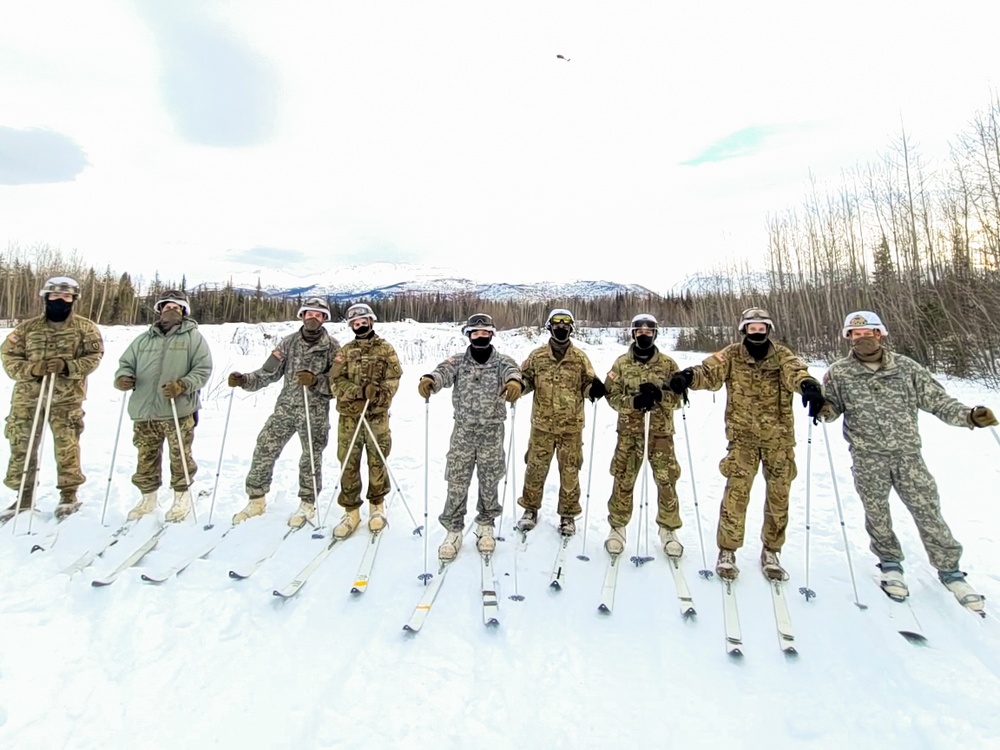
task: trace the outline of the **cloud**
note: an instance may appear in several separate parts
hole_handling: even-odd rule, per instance
[[[224,260],[239,263],[270,268],[286,268],[297,263],[308,261],[308,256],[300,251],[270,247],[256,246],[242,250],[231,250],[225,253]]]
[[[725,161],[731,159],[752,155],[762,149],[766,142],[770,137],[784,131],[785,127],[774,125],[747,127],[729,134],[710,144],[694,157],[681,163],[685,165],[695,166],[704,163]]]
[[[11,185],[51,183],[72,181],[89,163],[82,148],[66,135],[53,131],[38,129],[27,129],[21,130],[0,126],[0,184]]]

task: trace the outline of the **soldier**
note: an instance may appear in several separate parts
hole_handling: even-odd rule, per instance
[[[369,529],[373,534],[381,531],[386,523],[384,501],[391,488],[386,470],[378,451],[387,458],[392,448],[388,409],[398,388],[402,371],[396,352],[388,342],[375,333],[373,325],[378,319],[368,304],[354,304],[347,310],[347,322],[356,337],[344,345],[335,355],[331,376],[339,414],[338,433],[338,460],[342,467],[341,486],[338,502],[345,510],[344,516],[333,532],[334,536],[342,539],[353,533],[360,523],[361,491],[360,465],[362,448],[367,455],[368,473]],[[362,412],[374,438],[364,424],[357,428]],[[346,453],[357,430],[355,442],[349,457]]]
[[[720,511],[716,540],[720,549],[716,570],[720,577],[732,580],[737,577],[736,552],[743,544],[745,519],[752,484],[762,463],[766,485],[766,496],[760,560],[764,574],[772,580],[787,580],[788,574],[780,564],[779,554],[784,543],[787,524],[790,485],[796,475],[792,405],[793,393],[799,392],[811,418],[815,419],[824,402],[819,383],[809,375],[806,364],[788,348],[772,340],[774,326],[770,315],[765,309],[751,308],[743,312],[738,327],[743,339],[706,358],[701,365],[683,370],[671,379],[670,387],[676,394],[683,394],[686,388],[717,390],[725,383],[727,394],[725,417],[728,452],[720,464],[720,471],[727,480]]]
[[[167,290],[160,295],[153,308],[159,319],[132,342],[120,358],[114,384],[117,389],[132,392],[128,404],[129,415],[133,422],[133,443],[137,449],[137,469],[131,480],[141,493],[141,500],[128,513],[128,520],[133,521],[156,510],[161,478],[164,439],[167,443],[174,502],[163,518],[169,522],[181,522],[191,511],[190,481],[198,468],[191,453],[200,402],[200,389],[207,385],[213,366],[209,346],[192,318],[189,297],[181,290]],[[184,445],[178,445],[178,426]]]
[[[561,535],[568,536],[575,534],[575,517],[581,513],[579,475],[583,461],[584,398],[589,398],[593,402],[605,394],[604,384],[595,374],[588,356],[573,344],[570,337],[574,329],[574,318],[567,309],[555,309],[549,315],[546,326],[551,335],[548,343],[532,351],[521,366],[523,393],[535,392],[532,406],[531,429],[525,460],[526,466],[522,495],[518,503],[525,509],[516,527],[525,533],[535,527],[542,501],[544,485],[554,453],[557,459],[560,477],[558,508]]]
[[[983,405],[971,408],[950,397],[925,367],[885,347],[886,329],[878,315],[868,310],[850,313],[844,320],[843,336],[850,341],[850,355],[833,363],[824,377],[826,402],[820,416],[828,422],[844,414],[843,434],[851,449],[856,490],[863,503],[871,550],[879,559],[882,587],[890,597],[901,601],[909,595],[902,572],[903,551],[893,530],[889,504],[890,489],[894,489],[912,515],[927,554],[942,583],[970,610],[983,611],[983,598],[965,580],[966,574],[958,569],[963,549],[942,517],[937,486],[922,458],[917,409],[927,411],[951,426],[983,428],[999,424],[992,411]]]
[[[494,520],[503,511],[498,499],[498,484],[506,469],[503,445],[506,413],[504,402],[515,403],[522,391],[521,372],[513,359],[496,351],[491,342],[496,331],[491,316],[481,313],[470,316],[462,331],[471,341],[465,352],[450,357],[441,363],[429,374],[422,376],[417,390],[425,400],[443,388],[453,386],[454,425],[446,465],[448,492],[444,510],[438,519],[448,532],[439,549],[439,559],[444,563],[455,559],[462,543],[468,491],[474,468],[477,472],[479,491],[476,522],[477,549],[486,556],[495,550]]]
[[[24,474],[23,492],[1,516],[8,518],[18,511],[31,507],[36,480],[38,449],[44,425],[40,418],[36,424],[32,457],[27,456],[36,406],[46,396],[42,387],[54,377],[49,415],[49,423],[53,438],[60,501],[55,510],[56,518],[63,518],[80,508],[76,489],[87,480],[81,469],[79,439],[84,427],[82,402],[86,399],[87,376],[97,368],[104,353],[103,341],[99,329],[92,321],[74,313],[73,308],[80,295],[79,285],[71,277],[59,276],[47,280],[38,294],[44,301],[44,313],[21,323],[7,337],[0,348],[4,371],[15,381],[9,414],[6,421],[6,435],[10,443],[10,458],[4,484],[16,492],[20,490]]]
[[[654,345],[659,331],[657,320],[652,314],[638,314],[631,320],[630,335],[632,341],[627,352],[617,358],[605,379],[608,403],[618,414],[617,428],[618,438],[610,469],[614,482],[608,505],[610,533],[604,545],[608,553],[615,557],[625,551],[626,529],[632,514],[634,486],[642,466],[644,452],[648,456],[657,490],[657,523],[661,545],[668,556],[678,557],[684,553],[675,531],[682,525],[676,488],[681,469],[675,456],[673,411],[680,407],[680,397],[664,390],[678,369],[677,363]],[[647,423],[649,440],[646,446]]]
[[[328,442],[330,401],[332,397],[329,376],[333,361],[341,345],[322,326],[330,317],[330,308],[325,299],[314,297],[305,300],[297,313],[303,324],[299,330],[282,339],[260,369],[245,375],[235,371],[228,376],[228,385],[250,391],[258,391],[283,377],[284,381],[273,411],[259,434],[246,482],[246,489],[249,499],[247,506],[233,516],[233,524],[264,513],[266,496],[270,489],[275,462],[292,435],[298,433],[302,449],[299,465],[299,507],[289,520],[289,527],[298,528],[315,518],[315,501],[312,467],[314,463],[316,493],[322,488],[321,473],[322,453]],[[307,431],[304,388],[308,394],[309,422]],[[311,446],[307,437],[310,430],[312,438]]]

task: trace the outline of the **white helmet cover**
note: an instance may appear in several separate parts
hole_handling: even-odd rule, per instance
[[[317,297],[312,297],[304,300],[297,313],[298,318],[302,319],[306,311],[313,311],[323,313],[325,321],[329,321],[331,317],[329,305],[324,299]]]
[[[850,338],[850,330],[861,329],[879,330],[883,336],[888,336],[888,331],[877,314],[871,311],[857,311],[849,314],[845,317],[842,334],[844,338]]]
[[[370,306],[364,303],[356,303],[349,307],[346,314],[346,319],[348,323],[359,318],[369,318],[372,322],[376,322],[377,318]]]
[[[58,276],[47,279],[39,292],[39,296],[45,298],[50,293],[56,292],[59,293],[71,293],[75,300],[80,294],[80,289],[77,281],[67,276]]]

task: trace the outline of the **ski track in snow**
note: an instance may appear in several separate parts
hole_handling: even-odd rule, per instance
[[[421,593],[425,545],[397,495],[367,593],[349,594],[368,537],[365,527],[335,550],[295,597],[283,602],[271,592],[291,580],[325,543],[305,530],[293,535],[248,580],[230,580],[228,571],[254,561],[279,538],[296,503],[298,443],[290,443],[278,464],[266,514],[234,530],[209,554],[163,584],[143,583],[139,574],[164,571],[205,539],[210,496],[198,498],[199,523],[169,529],[152,552],[107,588],[89,585],[142,541],[139,528],[73,577],[58,573],[119,525],[138,495],[129,482],[136,459],[126,418],[115,464],[105,530],[100,521],[121,397],[110,385],[118,356],[142,328],[103,328],[108,353],[90,382],[82,453],[88,481],[81,490],[84,509],[62,525],[52,549],[28,553],[56,524],[36,517],[29,537],[22,518],[15,538],[8,524],[0,533],[0,746],[77,748],[199,746],[298,747],[579,747],[713,745],[735,748],[829,747],[950,748],[959,742],[993,747],[1000,737],[1000,621],[966,614],[936,580],[907,511],[893,499],[894,524],[905,549],[912,604],[928,638],[927,646],[912,646],[896,633],[888,615],[894,605],[879,591],[839,422],[828,427],[860,599],[869,610],[855,608],[821,427],[812,431],[810,579],[818,598],[807,603],[797,590],[805,583],[806,418],[796,399],[799,477],[793,485],[791,520],[783,560],[792,576],[786,589],[799,657],[784,657],[778,647],[770,598],[757,562],[764,478],[754,484],[737,590],[745,656],[737,662],[724,653],[720,583],[697,576],[702,566],[683,427],[676,417],[685,556],[682,565],[699,614],[689,621],[680,618],[670,572],[651,526],[649,564],[621,566],[613,615],[598,614],[616,415],[603,401],[598,406],[586,554],[590,562],[579,561],[584,519],[568,551],[563,591],[547,587],[558,546],[557,472],[549,473],[539,525],[516,555],[519,602],[513,601],[516,534],[512,530],[530,426],[530,396],[519,402],[516,419],[516,485],[508,483],[500,542],[494,557],[501,626],[487,630],[481,621],[480,574],[473,536],[469,534],[419,635],[401,631]],[[963,566],[992,609],[1000,603],[995,498],[1000,449],[985,431],[958,430],[921,415],[925,457],[941,488],[945,516],[965,548]],[[424,524],[424,402],[415,394],[418,377],[465,344],[456,326],[399,323],[378,326],[400,354],[405,372],[392,412],[393,450],[389,460],[417,524]],[[278,337],[297,328],[290,324],[203,326],[216,360],[193,450],[200,467],[193,490],[212,494],[227,405],[226,373],[258,367]],[[693,392],[687,413],[708,566],[715,566],[714,531],[724,481],[716,468],[724,454],[723,393]],[[237,391],[223,459],[211,534],[220,535],[244,501],[243,483],[257,433],[273,406],[277,386],[255,394]],[[444,460],[451,428],[450,390],[429,402],[429,569],[437,576],[436,548],[444,534],[436,520],[445,496]],[[581,344],[602,376],[623,348],[613,332],[587,332]],[[546,337],[524,332],[503,332],[497,348],[520,360]],[[1000,406],[993,393],[970,382],[950,381],[947,389],[966,403]],[[50,440],[45,441],[39,506],[47,513],[56,505]],[[332,443],[324,457],[321,514],[334,499],[337,467]],[[640,480],[626,554],[635,552]],[[585,458],[589,458],[593,406],[586,405]],[[672,353],[681,367],[700,362],[700,354]],[[166,486],[159,493],[162,510],[170,503]],[[11,381],[2,379],[0,391],[9,400]],[[329,327],[344,342],[345,323]]]

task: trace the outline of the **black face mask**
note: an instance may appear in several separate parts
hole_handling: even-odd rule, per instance
[[[551,333],[552,337],[561,342],[565,341],[569,338],[570,334],[570,330],[563,328],[552,328]]]
[[[364,338],[372,331],[372,327],[369,325],[364,325],[353,329],[356,338]]]
[[[653,346],[654,337],[651,335],[640,334],[635,336],[635,343],[637,348],[642,349],[647,349]]]
[[[488,337],[484,337],[474,338],[470,339],[470,343],[473,348],[478,349],[485,349],[491,346],[492,335]]]
[[[747,340],[754,344],[761,344],[768,340],[768,333],[754,333],[752,334],[746,334],[745,336]]]
[[[71,312],[73,303],[60,299],[48,299],[45,303],[45,318],[54,322],[61,322],[66,320]]]

